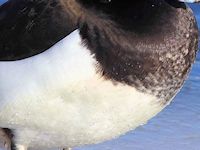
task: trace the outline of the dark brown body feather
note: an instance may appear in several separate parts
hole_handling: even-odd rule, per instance
[[[161,97],[167,101],[173,96],[182,85],[195,58],[198,40],[198,32],[195,19],[190,9],[183,3],[167,0],[150,0],[140,1],[124,0],[123,2],[114,0],[110,2],[95,0],[11,0],[0,7],[0,60],[16,60],[26,58],[41,53],[69,34],[74,30],[78,28],[85,43],[98,62],[98,69],[106,79],[110,79],[117,83],[120,82],[135,87],[139,90],[149,92],[159,97]]]
[[[192,12],[184,3],[174,1],[156,0],[136,1],[124,0],[123,3],[113,0],[109,5],[97,3],[87,0],[91,3],[86,3],[85,1],[81,1],[83,6],[87,7],[88,14],[99,14],[97,15],[91,15],[83,19],[80,24],[81,34],[87,46],[95,56],[99,64],[99,70],[101,70],[104,77],[111,80],[133,86],[139,90],[153,94],[164,100],[164,103],[171,99],[175,95],[182,85],[186,78],[196,56],[198,39],[198,31],[196,22]]]
[[[66,36],[70,33],[77,28],[77,16],[67,7],[71,7],[66,4],[61,0],[11,0],[1,6],[0,7],[0,60],[16,60],[26,58],[37,54],[42,52],[46,50]],[[74,0],[68,0],[69,2]]]

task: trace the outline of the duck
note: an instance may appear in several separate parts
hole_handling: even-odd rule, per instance
[[[198,1],[179,0],[144,0],[138,1],[126,0],[122,1],[112,0],[10,0],[0,6],[0,127],[10,138],[12,149],[21,150],[30,150],[69,149],[79,146],[98,143],[115,138],[146,123],[168,105],[180,90],[188,76],[195,59],[198,47],[198,33],[197,24],[192,11],[184,2],[196,2]]]

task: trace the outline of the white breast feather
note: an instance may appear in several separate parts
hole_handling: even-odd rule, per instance
[[[32,149],[61,147],[71,147],[85,144],[96,143],[118,136],[144,123],[160,111],[165,106],[161,106],[158,99],[154,96],[142,93],[138,91],[134,88],[126,85],[119,84],[115,85],[110,81],[104,79],[97,74],[95,68],[96,62],[88,49],[82,45],[80,36],[77,30],[75,31],[47,51],[33,57],[18,61],[8,62],[0,62],[0,126],[15,129],[16,137],[16,143],[31,147]]]

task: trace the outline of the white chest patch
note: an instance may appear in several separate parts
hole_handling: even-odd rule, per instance
[[[86,144],[96,143],[116,137],[144,123],[160,111],[164,106],[160,105],[159,100],[154,96],[142,93],[138,91],[134,88],[129,86],[120,84],[114,85],[109,80],[105,80],[98,75],[95,70],[95,60],[91,55],[89,51],[81,45],[81,39],[77,30],[44,53],[38,55],[30,58],[19,61],[7,62],[0,62],[0,126],[15,129],[15,139],[18,144],[24,145],[33,149],[38,149],[70,147]]]

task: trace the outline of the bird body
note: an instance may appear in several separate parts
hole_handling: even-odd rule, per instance
[[[20,53],[14,53],[11,51],[6,51],[6,46],[10,43],[5,40],[1,43],[0,80],[0,127],[11,129],[14,135],[13,140],[19,150],[26,149],[46,149],[72,147],[88,144],[92,144],[97,143],[117,137],[145,123],[159,112],[170,103],[172,99],[180,89],[186,78],[194,61],[197,48],[197,28],[195,20],[190,9],[186,7],[183,3],[172,3],[164,0],[160,1],[154,1],[132,2],[128,0],[121,7],[119,2],[115,1],[108,2],[96,1],[69,0],[62,3],[64,8],[66,8],[67,20],[73,20],[74,24],[68,27],[68,31],[63,31],[64,24],[57,29],[66,37],[59,41],[60,35],[57,39],[50,40],[46,34],[44,44],[41,40],[38,45],[34,45],[22,43],[16,44],[23,49]],[[10,37],[15,34],[15,29],[11,30],[5,29]],[[34,31],[34,27],[26,29],[28,34],[32,35],[36,33],[27,31]],[[72,18],[69,12],[76,14],[74,20]],[[19,40],[26,39],[25,34]],[[42,45],[48,47],[47,49],[42,49]],[[123,9],[123,13],[119,13],[119,9]],[[55,31],[50,30],[53,36]],[[22,4],[27,2],[19,0]],[[40,23],[41,18],[36,17]],[[24,50],[24,44],[27,51]],[[137,5],[129,5],[135,3]],[[34,42],[34,38],[30,41]],[[23,52],[27,52],[25,56]],[[143,12],[146,10],[147,14]]]
[[[78,145],[96,143],[118,136],[138,126],[143,124],[161,110],[164,106],[160,104],[159,99],[149,94],[144,94],[138,91],[133,87],[121,84],[116,85],[111,81],[103,79],[100,75],[96,74],[95,68],[96,64],[95,60],[88,50],[82,46],[78,30],[74,32],[47,51],[33,57],[15,62],[0,62],[1,102],[0,121],[2,127],[14,129],[17,143],[22,143],[26,146],[32,148],[38,147],[43,148],[47,147],[50,148],[58,146],[61,147],[73,147]]]
[[[47,133],[50,131],[56,132],[55,128],[58,124],[62,125],[58,129],[62,134],[66,132],[67,134],[68,127],[73,128],[75,124],[80,124],[80,119],[77,123],[75,117],[79,110],[75,110],[76,107],[81,101],[76,102],[82,96],[76,94],[82,90],[87,90],[87,86],[80,84],[83,82],[87,83],[91,80],[94,73],[92,66],[92,62],[90,62],[89,51],[78,46],[80,41],[76,41],[78,38],[78,32],[76,31],[71,35],[72,39],[66,38],[59,42],[59,47],[58,49],[56,45],[49,50],[41,54],[31,58],[15,62],[1,62],[1,96],[6,98],[1,105],[4,109],[1,109],[1,122],[6,122],[5,127],[14,124],[13,126],[26,126],[33,125],[32,130],[38,126],[42,127],[42,126],[51,125],[45,129]],[[41,114],[41,118],[36,119],[39,111]],[[79,94],[88,94],[87,91],[83,91]],[[16,106],[13,106],[13,102],[17,101]],[[49,103],[44,102],[49,98]],[[64,44],[70,40],[69,44]],[[71,99],[69,103],[68,103],[67,99]],[[21,86],[25,84],[27,87]],[[6,90],[9,94],[5,94]],[[70,122],[74,119],[74,123]],[[44,129],[40,129],[39,133]],[[13,77],[13,70],[15,74]],[[64,49],[60,49],[61,46]],[[67,116],[71,114],[73,116]],[[37,138],[39,136],[33,136]],[[9,70],[12,72],[7,72]],[[51,123],[46,123],[50,121]],[[32,140],[32,138],[27,138]],[[12,97],[5,96],[7,95]],[[28,133],[29,137],[30,133]]]

